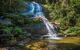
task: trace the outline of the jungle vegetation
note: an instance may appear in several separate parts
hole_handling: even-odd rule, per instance
[[[80,0],[33,0],[40,3],[41,3],[45,9],[45,14],[47,18],[48,18],[50,22],[55,23],[57,24],[59,29],[58,28],[58,33],[62,35],[75,35],[79,36],[80,34]],[[30,33],[34,32],[34,30],[30,30],[33,32],[28,32],[28,30],[26,30],[28,26],[31,26],[35,24],[38,24],[42,21],[36,20],[38,19],[34,20],[30,20],[24,16],[22,16],[17,12],[23,8],[25,7],[18,4],[22,4],[24,2],[28,2],[28,0],[0,0],[0,20],[4,19],[2,20],[5,20],[1,22],[0,23],[0,35],[4,35],[2,36],[0,36],[0,38],[3,38],[3,36],[9,36],[11,36],[6,39],[11,41],[12,40],[17,41],[15,40],[20,40],[27,37],[33,35]],[[9,22],[4,23],[4,21],[7,21]],[[4,38],[5,39],[7,37]]]

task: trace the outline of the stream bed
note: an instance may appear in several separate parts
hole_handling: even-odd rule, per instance
[[[60,40],[35,40],[29,44],[24,46],[30,50],[80,50],[80,37],[67,37],[65,38],[64,38]]]
[[[37,40],[33,40],[29,42],[30,43],[23,45],[25,46],[18,46],[10,47],[7,49],[5,48],[7,47],[1,48],[0,49],[1,50],[80,50],[80,37],[66,37],[60,40],[53,40],[47,39]]]

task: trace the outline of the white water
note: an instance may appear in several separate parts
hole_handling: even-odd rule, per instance
[[[48,34],[43,36],[44,37],[46,37],[47,35],[48,39],[57,39],[55,40],[60,39],[61,39],[61,38],[57,36],[57,34],[55,30],[55,27],[49,22],[47,18],[43,17],[40,17],[41,21],[42,20],[46,27],[48,31]]]

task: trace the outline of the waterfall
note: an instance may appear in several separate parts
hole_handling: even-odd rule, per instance
[[[47,18],[43,17],[40,17],[41,21],[42,20],[46,27],[48,31],[48,34],[41,37],[46,37],[46,36],[50,39],[61,39],[61,38],[57,36],[57,33],[54,26],[49,22]]]

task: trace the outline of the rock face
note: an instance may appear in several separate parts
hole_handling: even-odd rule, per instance
[[[11,25],[12,24],[10,20],[6,19],[2,20],[3,19],[0,19],[0,23],[6,25]]]
[[[28,30],[28,32],[32,33],[34,36],[34,34],[43,35],[47,33],[47,30],[44,24],[42,23],[38,24],[36,24],[29,26],[27,26],[26,30]]]

